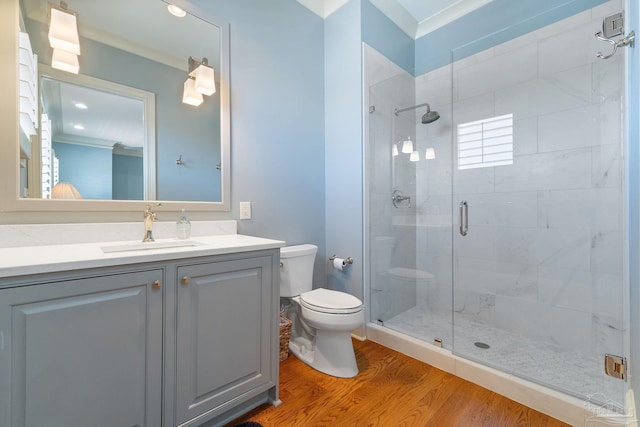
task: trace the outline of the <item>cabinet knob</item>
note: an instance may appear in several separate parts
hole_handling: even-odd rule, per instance
[[[157,281],[154,281],[152,285],[152,289],[161,289],[161,282],[159,280],[155,280]]]
[[[186,286],[187,285],[190,283],[190,277],[188,276],[183,276],[181,280],[181,284]]]

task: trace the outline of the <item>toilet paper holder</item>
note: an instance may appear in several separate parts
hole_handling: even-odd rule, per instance
[[[344,261],[345,264],[352,265],[353,263],[353,258],[351,257],[347,257]],[[335,260],[337,256],[334,254],[328,259],[331,261]]]

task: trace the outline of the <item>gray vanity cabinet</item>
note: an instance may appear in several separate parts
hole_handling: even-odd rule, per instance
[[[0,288],[0,425],[14,427],[39,426],[160,426],[162,411],[162,348],[163,298],[162,291],[163,269],[119,273],[112,273],[75,279],[60,277],[40,282],[17,282],[17,287]]]
[[[277,379],[277,352],[274,347],[278,340],[275,335],[277,320],[277,292],[274,288],[274,256],[258,256],[221,262],[196,263],[179,266],[177,270],[176,353],[176,417],[178,426],[197,426],[206,419],[221,422],[229,417],[227,413],[240,403],[249,401],[266,393],[275,399]]]

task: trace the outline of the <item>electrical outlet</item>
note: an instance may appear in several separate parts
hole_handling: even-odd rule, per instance
[[[240,202],[240,219],[251,219],[252,214],[251,213],[251,202]]]

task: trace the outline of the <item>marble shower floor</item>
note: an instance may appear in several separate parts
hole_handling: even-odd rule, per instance
[[[624,410],[625,382],[604,375],[603,360],[595,357],[589,358],[574,350],[549,342],[530,338],[494,327],[485,321],[467,315],[456,313],[453,341],[451,337],[452,323],[451,313],[440,313],[419,307],[414,307],[384,322],[384,326],[432,344],[435,337],[442,338],[444,343],[443,347],[453,351],[457,355],[537,383],[592,402],[598,405],[606,405],[609,409],[619,412]],[[487,343],[491,348],[483,349],[475,346],[476,342]]]

